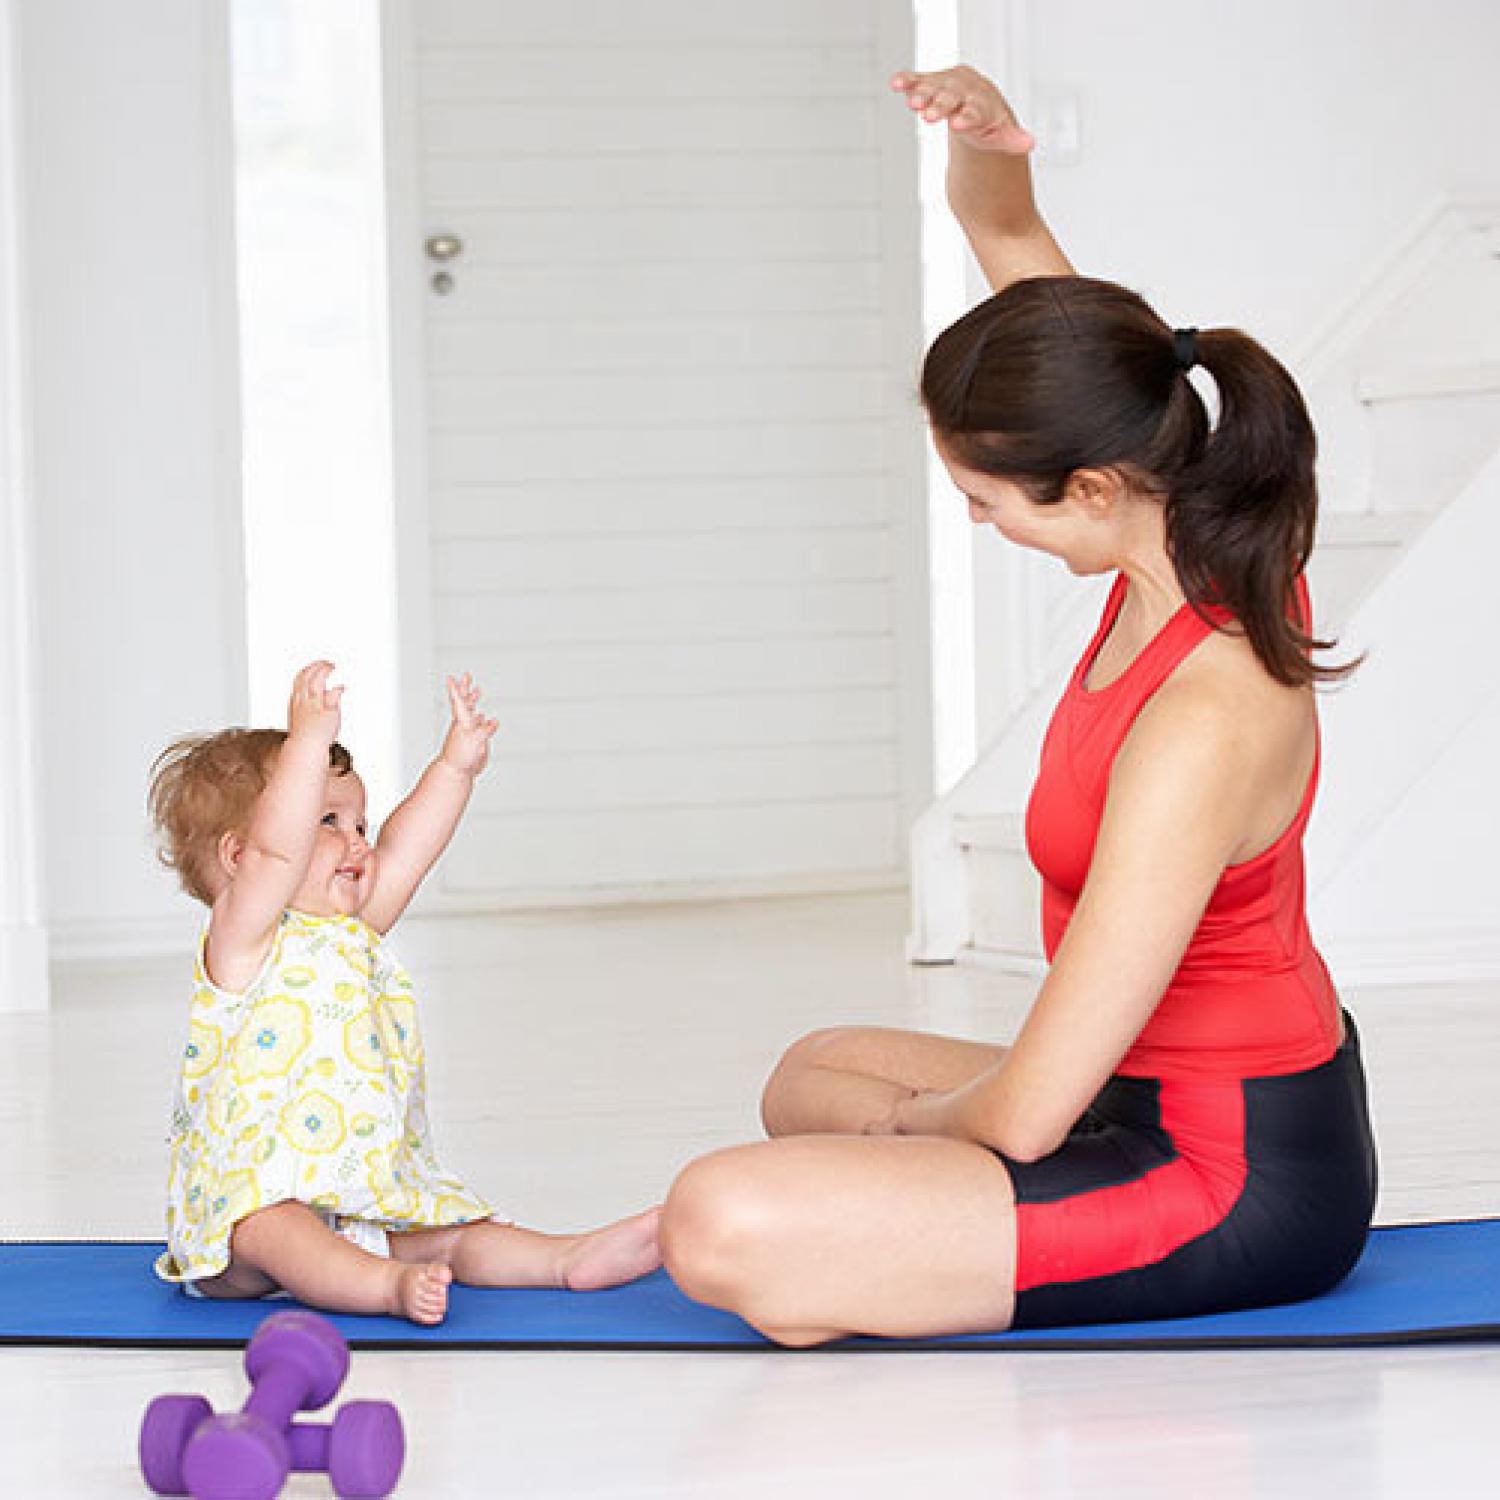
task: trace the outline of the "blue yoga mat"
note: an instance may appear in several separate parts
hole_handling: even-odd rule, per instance
[[[1298,1304],[1186,1319],[916,1340],[852,1339],[832,1347],[843,1349],[1066,1349],[1364,1345],[1500,1338],[1500,1220],[1377,1228],[1356,1271],[1332,1293]],[[263,1318],[286,1302],[229,1302],[192,1299],[153,1276],[157,1243],[75,1242],[0,1243],[0,1344],[108,1347],[231,1347],[245,1343]],[[681,1294],[663,1272],[628,1286],[596,1293],[454,1288],[447,1320],[435,1329],[392,1318],[338,1315],[332,1319],[355,1348],[744,1350],[773,1348],[738,1318],[697,1304]]]

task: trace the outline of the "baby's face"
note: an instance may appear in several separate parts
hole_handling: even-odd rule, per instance
[[[358,775],[328,773],[323,813],[307,872],[291,903],[295,909],[316,916],[357,915],[367,902],[373,886],[375,854],[366,837],[365,789]]]

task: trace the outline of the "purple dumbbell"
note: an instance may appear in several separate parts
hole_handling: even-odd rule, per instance
[[[157,1494],[197,1496],[202,1500],[270,1500],[279,1493],[289,1472],[328,1472],[335,1493],[343,1498],[388,1496],[399,1476],[404,1456],[404,1438],[398,1411],[388,1402],[350,1402],[339,1410],[331,1424],[293,1424],[293,1413],[323,1407],[338,1390],[348,1369],[349,1355],[343,1339],[328,1321],[310,1312],[289,1311],[266,1318],[247,1347],[244,1362],[254,1388],[241,1413],[216,1417],[202,1397],[169,1395],[155,1399],[147,1409],[140,1436],[140,1457],[145,1480]]]
[[[331,1424],[292,1424],[287,1431],[290,1472],[328,1472],[335,1494],[343,1497],[384,1497],[392,1491],[402,1468],[405,1442],[398,1411],[389,1401],[356,1401],[342,1405]],[[168,1395],[156,1398],[148,1409],[141,1436],[141,1464],[148,1483],[158,1494],[208,1497],[274,1495],[254,1473],[243,1474],[230,1464],[230,1482],[217,1488],[220,1473],[203,1474],[204,1461],[195,1461],[192,1479],[201,1487],[192,1489],[184,1470],[185,1449],[199,1426],[214,1417],[211,1408],[201,1397]]]

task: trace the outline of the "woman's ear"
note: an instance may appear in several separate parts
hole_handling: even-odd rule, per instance
[[[1106,519],[1125,492],[1125,482],[1117,470],[1110,468],[1086,468],[1075,470],[1069,475],[1064,487],[1064,497],[1071,500],[1088,515],[1096,519]]]

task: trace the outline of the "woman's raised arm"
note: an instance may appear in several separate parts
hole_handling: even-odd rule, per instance
[[[991,287],[998,293],[1016,281],[1033,277],[1074,274],[1074,270],[1038,212],[1033,194],[1028,156],[1035,144],[995,85],[972,68],[961,66],[933,73],[900,72],[892,78],[892,88],[904,95],[910,109],[928,123],[947,122],[949,130],[948,200]]]

